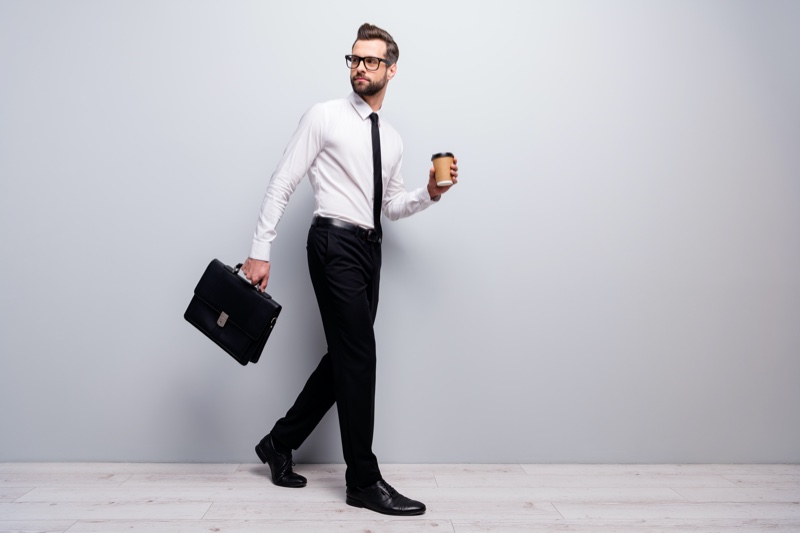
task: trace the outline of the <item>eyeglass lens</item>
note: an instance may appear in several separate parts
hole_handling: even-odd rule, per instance
[[[380,65],[380,59],[373,57],[363,57],[352,55],[346,56],[347,66],[350,68],[357,68],[362,60],[367,70],[377,70]]]

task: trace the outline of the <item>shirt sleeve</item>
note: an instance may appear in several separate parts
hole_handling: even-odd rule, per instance
[[[315,160],[322,148],[322,135],[325,119],[325,110],[322,104],[316,104],[305,113],[282,156],[277,167],[270,180],[262,203],[250,251],[250,258],[266,261],[270,260],[271,244],[277,234],[276,229],[290,197]]]
[[[407,191],[400,171],[402,164],[402,153],[387,183],[382,202],[382,212],[389,219],[394,221],[402,218],[410,216],[427,208],[438,201],[432,200],[426,187],[422,187],[411,191]]]

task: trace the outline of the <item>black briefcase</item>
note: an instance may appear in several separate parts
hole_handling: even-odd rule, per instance
[[[194,295],[184,315],[185,319],[218,345],[242,365],[258,361],[282,308],[269,294],[260,291],[238,274],[241,264],[233,268],[214,258],[208,266],[194,290]]]

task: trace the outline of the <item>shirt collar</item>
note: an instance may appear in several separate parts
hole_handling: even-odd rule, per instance
[[[348,98],[353,107],[363,120],[365,120],[374,112],[371,108],[370,105],[354,92],[351,92]],[[380,110],[376,112],[380,118]]]

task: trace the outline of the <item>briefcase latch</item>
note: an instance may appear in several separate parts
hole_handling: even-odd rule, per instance
[[[226,323],[229,316],[229,315],[222,311],[217,321],[217,325],[221,327],[224,327]]]

